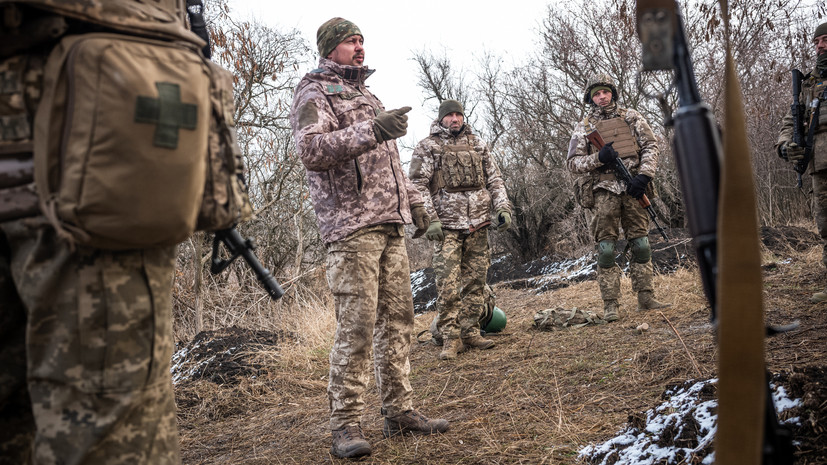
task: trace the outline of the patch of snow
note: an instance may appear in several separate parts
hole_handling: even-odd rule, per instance
[[[686,463],[688,458],[694,456],[700,458],[700,454],[705,454],[702,464],[714,464],[714,452],[704,451],[706,447],[712,443],[717,427],[717,399],[704,400],[704,388],[708,385],[718,383],[716,378],[670,388],[664,393],[665,401],[658,406],[646,412],[646,424],[642,431],[630,424],[616,436],[601,444],[587,446],[579,451],[578,458],[603,465],[611,463],[633,463],[639,465],[670,464]],[[801,405],[800,399],[790,399],[783,387],[773,385],[773,398],[778,412]],[[679,447],[674,444],[692,444],[695,447]],[[786,422],[798,421],[797,417]],[[662,433],[670,436],[661,437]]]

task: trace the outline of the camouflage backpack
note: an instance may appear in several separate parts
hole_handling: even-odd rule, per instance
[[[593,312],[579,309],[575,307],[569,310],[560,307],[541,310],[535,313],[534,317],[534,326],[541,330],[561,330],[567,328],[578,328],[590,325],[598,325],[607,323],[603,319],[599,317]]]
[[[204,42],[184,27],[184,1],[166,0],[150,3],[133,0],[117,0],[96,3],[94,7],[74,0],[30,0],[21,2],[19,28],[21,36],[40,20],[70,18],[78,27],[67,34],[65,28],[43,44],[52,46],[42,67],[43,89],[32,124],[33,176],[41,210],[62,237],[74,244],[117,250],[173,245],[187,238],[194,231],[224,229],[253,216],[243,177],[244,167],[235,132],[232,75],[198,53]],[[25,48],[12,53],[28,52]]]

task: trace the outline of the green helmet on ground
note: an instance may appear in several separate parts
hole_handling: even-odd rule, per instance
[[[587,80],[584,92],[584,103],[593,104],[592,97],[594,92],[595,92],[601,88],[606,88],[612,92],[612,101],[615,102],[618,98],[618,93],[613,79],[605,73],[599,73],[594,75],[593,75]]]

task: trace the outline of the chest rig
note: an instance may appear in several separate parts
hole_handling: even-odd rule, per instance
[[[430,188],[431,193],[434,194],[443,188],[448,192],[461,192],[478,190],[484,187],[484,175],[482,149],[472,144],[472,140],[466,134],[462,143],[458,140],[453,144],[440,144],[440,150]]]
[[[808,129],[810,124],[817,124],[814,132],[819,133],[827,131],[827,111],[820,109],[818,117],[818,121],[811,121],[811,117],[813,112],[813,102],[817,101],[816,105],[821,106],[825,100],[823,98],[825,90],[827,90],[827,79],[811,75],[805,82],[805,87],[802,93],[805,99],[803,103],[806,105],[807,111],[805,118],[806,129]]]

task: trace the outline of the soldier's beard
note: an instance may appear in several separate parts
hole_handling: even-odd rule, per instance
[[[827,51],[817,56],[816,68],[822,77],[827,76]]]

